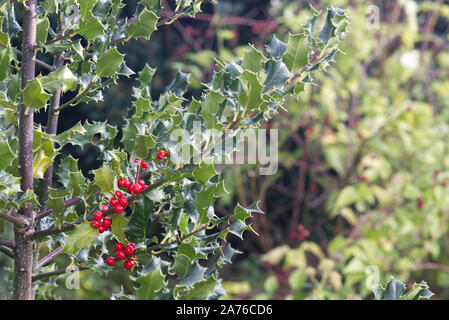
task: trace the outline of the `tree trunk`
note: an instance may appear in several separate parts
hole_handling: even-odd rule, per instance
[[[23,216],[28,222],[28,226],[24,228],[19,228],[15,227],[14,274],[13,297],[19,300],[28,300],[33,299],[32,288],[33,248],[34,243],[28,235],[34,230],[34,218],[33,205],[30,203],[19,210],[19,214]],[[19,125],[19,172],[21,179],[21,190],[25,192],[30,189],[33,190],[33,135],[34,113],[33,109],[26,110],[26,106],[22,104],[20,108]],[[35,77],[35,54],[34,47],[36,40],[36,10],[37,0],[29,0],[24,4],[23,17],[23,23],[22,46],[23,58],[21,66],[22,78],[22,90],[27,85],[28,81]]]

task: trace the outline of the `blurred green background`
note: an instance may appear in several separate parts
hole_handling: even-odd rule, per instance
[[[449,1],[372,1],[344,0],[322,1],[254,0],[242,1],[220,0],[215,4],[203,3],[203,12],[194,19],[185,17],[155,32],[150,40],[131,41],[118,49],[126,53],[126,63],[132,70],[141,70],[146,63],[158,69],[153,81],[153,96],[157,97],[178,70],[191,73],[191,83],[187,98],[201,96],[201,84],[210,80],[214,70],[214,58],[229,61],[242,56],[250,42],[262,51],[274,34],[285,42],[289,32],[298,34],[311,14],[310,4],[317,10],[332,5],[349,10],[351,19],[350,31],[342,44],[342,51],[327,72],[318,74],[315,85],[308,85],[300,101],[287,101],[286,111],[264,124],[266,128],[279,128],[279,169],[275,175],[261,176],[257,165],[237,165],[221,168],[229,194],[216,206],[216,212],[226,214],[238,202],[245,206],[258,200],[266,214],[254,217],[252,223],[259,236],[247,233],[244,240],[233,239],[232,246],[243,252],[221,270],[228,299],[372,299],[372,294],[365,282],[376,276],[383,285],[393,276],[409,285],[416,281],[426,280],[437,299],[449,299],[449,99]],[[104,101],[63,110],[58,129],[60,133],[80,120],[105,120],[119,127],[130,106],[133,77],[118,80],[118,84],[104,94]],[[131,285],[120,272],[110,272],[107,278],[84,272],[78,290],[66,290],[63,277],[48,282],[37,298],[90,299],[106,299]],[[80,159],[84,172],[97,167],[98,150],[92,148],[67,150]],[[0,298],[8,298],[12,291],[7,282],[11,262],[0,254]],[[126,1],[125,15],[132,15],[137,1]],[[46,116],[43,111],[36,120],[45,123]]]

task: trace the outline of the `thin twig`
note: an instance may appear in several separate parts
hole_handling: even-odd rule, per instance
[[[33,282],[39,280],[40,280],[54,276],[62,275],[63,274],[67,273],[67,270],[58,270],[54,271],[45,273],[38,274],[33,276],[32,279]],[[78,267],[78,269],[79,271],[90,270],[90,268],[84,267]]]
[[[17,226],[17,227],[22,228],[26,226],[26,223],[20,218],[10,214],[0,211],[0,217],[12,223]]]
[[[50,262],[63,251],[64,247],[65,246],[61,246],[59,247],[40,260],[39,259],[37,267],[38,269],[44,266]]]
[[[0,245],[3,246],[13,249],[14,247],[14,242],[6,240],[4,240],[0,239]]]
[[[0,247],[0,252],[4,253],[6,255],[12,259],[14,259],[14,253],[8,248],[1,246]]]
[[[46,208],[36,213],[36,220],[38,220],[47,216],[51,214],[54,211],[50,208]],[[68,199],[70,200],[65,201],[64,205],[65,207],[69,207],[76,204],[81,201],[81,198],[79,197],[75,197],[77,198]]]

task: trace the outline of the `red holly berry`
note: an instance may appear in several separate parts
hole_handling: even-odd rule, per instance
[[[443,186],[447,186],[448,185],[448,181],[446,180],[445,180],[441,183],[442,185]]]
[[[142,186],[140,184],[136,184],[132,186],[132,192],[135,194],[137,194],[141,192],[142,190]]]
[[[301,224],[297,226],[297,230],[300,232],[303,232],[305,229],[303,225]]]
[[[112,223],[113,222],[109,219],[105,218],[104,220],[103,218],[102,226],[106,229],[104,230],[108,230]]]
[[[92,221],[91,225],[95,228],[97,229],[98,228],[102,225],[101,224],[98,220],[93,220],[95,221]]]
[[[117,243],[114,248],[116,252],[117,251],[122,251],[124,247],[125,246],[121,243]]]
[[[118,183],[117,181],[119,187],[123,187],[125,183],[125,180],[123,179],[118,179]]]
[[[123,186],[123,187],[128,188],[131,186],[131,181],[129,180],[125,180]]]
[[[94,219],[99,221],[100,220],[103,218],[103,213],[100,211],[95,211],[93,215]]]
[[[126,256],[124,252],[122,251],[117,251],[116,253],[116,257],[118,260],[122,260],[126,258]]]
[[[423,208],[423,204],[424,206],[422,198],[418,198],[417,201],[417,206],[419,210],[422,210]]]
[[[132,269],[134,266],[134,260],[130,259],[127,259],[124,264],[124,267],[128,270]]]
[[[134,164],[138,164],[140,162],[138,160],[134,160]]]
[[[131,186],[127,188],[127,193],[132,194],[133,193],[132,190]]]
[[[131,242],[127,245],[133,248],[134,248],[137,246],[133,243]]]
[[[112,257],[108,257],[106,261],[109,266],[113,266],[115,263],[115,259]]]
[[[160,160],[168,156],[169,153],[164,151],[159,151],[157,154],[157,158]]]
[[[115,194],[117,197],[118,198],[120,199],[123,195],[123,192],[119,190],[118,190],[114,192],[116,193]]]
[[[135,248],[133,246],[127,245],[124,250],[124,253],[128,256],[130,256],[134,254],[135,250]]]
[[[98,229],[98,230],[100,234],[104,232],[105,231],[106,231],[104,227],[102,226],[101,225]]]
[[[119,204],[115,206],[114,211],[116,213],[122,213],[124,211],[124,207]]]
[[[117,206],[119,202],[118,201],[116,198],[111,198],[109,202],[109,205],[113,207]]]
[[[142,168],[147,169],[148,167],[147,163],[143,160],[141,160],[140,165]]]
[[[330,121],[330,115],[328,114],[326,114],[324,118],[324,121],[326,125],[328,125]]]
[[[148,188],[148,186],[146,185],[142,185],[142,191]]]
[[[142,179],[138,179],[137,183],[142,186],[145,185],[145,181]]]
[[[109,209],[108,206],[104,205],[102,205],[101,208],[101,212],[104,212],[108,210]]]
[[[288,236],[289,240],[295,240],[297,236],[296,232],[290,232]]]
[[[360,176],[359,179],[361,182],[366,182],[367,180],[366,176]]]
[[[124,207],[128,205],[129,201],[128,198],[124,197],[121,197],[119,200],[119,204]]]

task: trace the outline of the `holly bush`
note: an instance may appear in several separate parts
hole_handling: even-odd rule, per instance
[[[163,1],[141,0],[132,16],[122,15],[127,4],[121,1],[61,0],[2,1],[0,5],[0,205],[0,225],[6,237],[11,235],[8,225],[14,225],[14,239],[1,239],[0,250],[15,261],[12,273],[14,299],[50,298],[55,277],[67,275],[68,270],[96,273],[105,276],[110,272],[124,272],[133,284],[133,291],[110,292],[113,299],[214,299],[224,294],[218,274],[220,267],[231,260],[236,250],[229,245],[229,233],[241,238],[245,230],[254,231],[249,222],[252,215],[263,213],[256,202],[247,206],[238,205],[224,217],[214,213],[214,201],[226,194],[226,187],[213,163],[215,147],[230,139],[234,148],[222,157],[229,157],[243,138],[236,133],[247,128],[257,128],[278,113],[288,99],[297,99],[318,71],[327,68],[337,53],[348,24],[347,12],[334,6],[322,11],[312,10],[311,17],[301,32],[290,34],[284,43],[274,36],[263,52],[250,45],[243,58],[233,62],[218,61],[211,82],[204,83],[201,99],[186,99],[185,92],[190,80],[189,74],[180,71],[156,100],[151,97],[152,78],[156,70],[148,65],[136,73],[126,65],[126,54],[119,51],[118,44],[139,39],[149,39],[154,31],[183,15],[195,16],[201,9],[202,0],[189,1],[177,0],[171,8]],[[60,134],[56,130],[60,112],[90,101],[101,101],[105,90],[124,77],[133,79],[133,100],[120,130],[105,122],[80,122]],[[80,148],[93,147],[99,151],[99,168],[86,173],[80,171],[79,160],[66,151],[68,146]],[[48,120],[45,126],[34,123],[34,113],[46,112]],[[182,142],[172,139],[172,133],[181,128],[187,133]],[[186,159],[179,156],[181,147],[190,149],[195,155]],[[194,131],[194,122],[201,123],[200,139]],[[64,265],[54,260],[65,255]],[[315,27],[316,21],[322,21],[321,28]],[[54,61],[49,65],[43,58]]]
[[[314,299],[340,299],[373,297],[372,292],[365,284],[367,272],[373,266],[378,267],[385,281],[394,276],[413,290],[427,288],[426,283],[411,284],[423,278],[439,291],[438,295],[447,295],[448,273],[447,263],[448,173],[446,156],[448,147],[447,82],[447,6],[428,1],[382,2],[379,28],[367,28],[366,2],[361,1],[340,1],[338,5],[350,7],[351,23],[348,36],[339,47],[346,54],[337,56],[335,67],[313,79],[316,85],[307,84],[299,102],[293,99],[286,102],[286,111],[264,125],[280,128],[280,167],[276,176],[266,177],[257,174],[257,167],[233,168],[223,173],[228,188],[235,196],[225,198],[221,205],[224,209],[237,198],[242,204],[258,197],[264,210],[269,213],[253,223],[262,236],[252,238],[251,244],[245,247],[251,254],[232,269],[224,286],[231,297]],[[306,23],[311,12],[296,2],[280,2],[270,11],[280,29],[298,27],[300,21]]]

